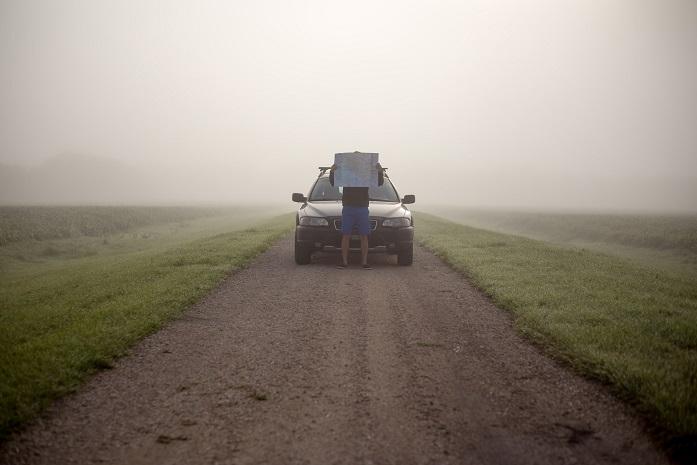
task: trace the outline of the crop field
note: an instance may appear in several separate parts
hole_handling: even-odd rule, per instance
[[[243,209],[112,208],[33,208],[3,208],[0,229],[6,238],[13,238],[0,247],[0,438],[33,417],[54,399],[74,389],[93,371],[108,367],[134,343],[176,316],[217,284],[228,273],[243,266],[292,227],[290,215],[274,216]]]
[[[689,269],[656,267],[647,262],[579,247],[551,243],[467,226],[424,214],[418,214],[418,241],[470,278],[500,306],[511,311],[518,329],[551,353],[585,374],[609,383],[616,392],[637,406],[664,433],[670,447],[694,446],[697,439],[697,278]],[[537,220],[530,220],[526,228],[555,237],[573,239],[571,229],[579,227],[578,237],[608,242],[617,241],[649,247],[694,250],[693,239],[697,234],[691,219],[664,222],[644,219],[603,219],[595,224],[579,219],[575,223],[543,216]],[[657,239],[663,227],[667,231],[664,239]],[[509,220],[522,229],[520,218]],[[609,224],[617,224],[618,233],[614,234]],[[641,239],[655,236],[655,240]]]
[[[647,264],[669,268],[676,268],[680,271],[694,271],[697,275],[697,215],[615,214],[562,213],[482,210],[455,208],[446,210],[435,208],[431,212],[445,218],[474,227],[533,238],[561,244],[570,244],[635,259]]]

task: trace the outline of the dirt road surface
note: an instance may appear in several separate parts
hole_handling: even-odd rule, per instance
[[[285,238],[256,260],[252,266],[232,276],[177,321],[142,342],[113,369],[98,374],[77,393],[57,402],[43,418],[0,448],[0,464],[112,463],[117,464],[454,464],[656,464],[667,462],[643,433],[639,421],[603,387],[580,378],[547,357],[516,334],[509,315],[492,304],[460,276],[422,248],[416,250],[414,267],[399,267],[385,257],[374,257],[374,270],[335,270],[336,256],[317,257],[310,266],[296,266],[292,260],[292,240]]]

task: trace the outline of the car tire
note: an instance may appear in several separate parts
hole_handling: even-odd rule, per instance
[[[301,265],[306,265],[311,262],[311,258],[312,250],[308,248],[300,246],[296,241],[294,251],[295,260],[296,264]]]
[[[398,265],[403,266],[408,266],[412,265],[413,261],[413,243],[410,243],[409,245],[399,249],[398,256]]]

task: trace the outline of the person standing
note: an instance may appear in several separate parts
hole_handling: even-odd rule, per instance
[[[344,187],[342,198],[342,230],[341,253],[342,261],[336,268],[345,269],[348,265],[348,257],[350,238],[355,224],[360,235],[361,247],[362,269],[372,269],[367,260],[368,254],[368,237],[370,233],[369,206],[369,187]],[[378,172],[378,185],[381,186],[384,182],[384,170],[378,162],[376,165]],[[337,166],[333,164],[330,169],[329,180],[331,185],[334,186],[334,174]]]

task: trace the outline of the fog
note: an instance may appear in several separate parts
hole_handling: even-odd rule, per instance
[[[60,1],[0,0],[0,203],[289,203],[292,191],[307,192],[319,165],[330,164],[336,152],[357,151],[378,152],[401,194],[416,193],[417,204],[570,209],[672,211],[697,210],[697,1],[683,0],[333,1]]]

